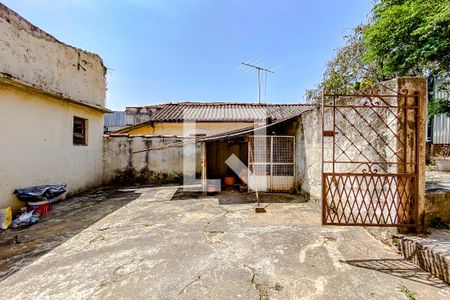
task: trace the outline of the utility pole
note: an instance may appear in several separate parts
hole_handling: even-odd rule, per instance
[[[258,79],[258,103],[261,103],[261,72],[265,72],[265,83],[267,86],[267,73],[274,73],[274,72],[268,69],[257,66],[252,64],[244,63],[245,62],[241,63],[241,64],[248,67],[253,68],[257,71]]]

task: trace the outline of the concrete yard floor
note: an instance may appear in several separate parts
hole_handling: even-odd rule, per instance
[[[445,192],[450,193],[450,172],[446,172],[440,171],[435,167],[427,167],[426,178],[426,191],[429,192]]]
[[[416,293],[418,299],[449,299],[450,291],[447,285],[401,257],[360,227],[323,227],[320,223],[320,210],[317,205],[300,201],[297,197],[286,195],[265,196],[264,200],[272,197],[276,202],[267,207],[267,213],[255,214],[251,196],[230,191],[214,196],[205,197],[187,193],[174,195],[179,187],[144,187],[121,189],[107,193],[102,200],[92,206],[71,204],[74,199],[55,205],[55,209],[38,224],[20,231],[9,230],[0,234],[0,241],[13,240],[8,244],[3,243],[0,253],[9,266],[3,268],[4,275],[0,285],[0,299],[81,299],[92,298],[177,299],[407,299]],[[33,245],[41,255],[26,250],[18,260],[13,253],[3,253],[9,247],[20,253],[20,239],[26,237],[30,239],[47,239],[44,244]],[[83,200],[88,203],[97,201],[94,195]],[[58,234],[57,226],[51,222],[56,222],[64,236]],[[47,227],[51,234],[45,235]],[[65,225],[72,229],[66,232]],[[52,244],[52,235],[57,241]]]

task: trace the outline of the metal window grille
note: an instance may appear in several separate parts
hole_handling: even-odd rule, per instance
[[[249,188],[252,190],[267,191],[271,192],[280,191],[288,191],[293,188],[295,179],[295,164],[294,160],[295,152],[295,137],[291,136],[251,136],[249,139],[249,155],[248,159],[249,163]]]

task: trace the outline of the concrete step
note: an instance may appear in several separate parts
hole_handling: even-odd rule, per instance
[[[450,284],[450,230],[444,229],[440,230],[433,230],[430,235],[412,236],[400,235],[394,236],[401,241],[401,251],[404,257],[418,265],[425,270],[449,284]]]

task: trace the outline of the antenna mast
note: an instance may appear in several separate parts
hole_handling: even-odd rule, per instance
[[[275,73],[271,70],[255,65],[242,62],[241,64],[248,67],[253,68],[257,71],[258,77],[258,101],[259,105],[261,102],[261,72],[265,72],[265,86],[267,86],[267,73]],[[265,91],[267,88],[268,87],[265,87]]]

